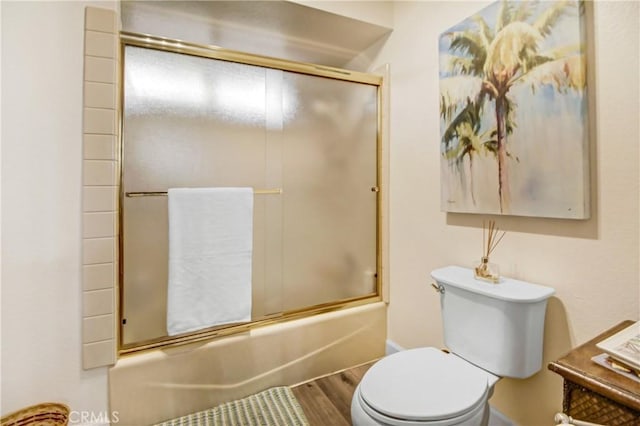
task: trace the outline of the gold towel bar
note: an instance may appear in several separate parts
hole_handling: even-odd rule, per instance
[[[161,196],[167,196],[167,191],[161,192],[125,192],[125,196],[130,198],[135,197]],[[282,194],[282,188],[277,188],[275,189],[260,189],[254,190],[254,194]]]

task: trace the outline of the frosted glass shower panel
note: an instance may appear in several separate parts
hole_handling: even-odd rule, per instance
[[[286,190],[283,200],[283,284],[285,310],[373,294],[376,290],[377,193],[373,190],[377,185],[377,87],[370,85],[286,72],[284,78],[283,115],[283,184]]]
[[[378,287],[378,85],[313,75],[315,70],[301,70],[292,65],[279,69],[187,54],[125,44],[124,59],[122,138],[121,258],[122,282],[120,306],[123,323],[121,328],[122,346],[127,350],[143,344],[160,345],[171,339],[167,334],[168,223],[167,196],[147,194],[182,187],[251,187],[260,192],[254,193],[252,279],[252,321],[271,319],[308,309],[376,295]]]
[[[264,176],[265,132],[265,68],[137,47],[127,47],[125,57],[126,68],[125,81],[125,124],[126,138],[124,156],[127,185],[134,191],[147,190],[165,190],[169,187],[214,185],[219,186],[250,186],[263,183]]]
[[[122,183],[124,192],[166,191],[174,187],[206,187],[221,186],[265,188],[266,164],[265,100],[266,70],[260,67],[138,47],[126,46],[125,58]],[[123,344],[151,340],[166,337],[168,238],[167,197],[123,197],[123,317],[127,319],[123,329]],[[280,282],[274,292],[264,288],[264,236],[265,198],[255,198],[253,306],[252,317],[259,318],[265,314],[264,309],[280,311],[279,300],[269,299],[273,306],[265,308],[262,302],[265,292],[280,294]]]

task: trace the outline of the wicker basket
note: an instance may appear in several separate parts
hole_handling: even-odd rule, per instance
[[[603,396],[589,390],[581,386],[569,381],[565,381],[564,387],[565,397],[564,409],[567,414],[575,419],[611,426],[640,426],[640,413],[634,410],[619,404]]]
[[[67,425],[70,411],[69,407],[60,403],[43,403],[25,408],[1,418],[1,426],[54,426]]]

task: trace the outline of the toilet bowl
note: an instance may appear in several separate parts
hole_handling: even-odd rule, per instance
[[[429,347],[399,352],[382,359],[371,367],[355,390],[351,409],[352,423],[356,426],[387,425],[410,425],[437,426],[466,425],[479,426],[487,423],[489,413],[488,400],[499,377],[485,371],[452,354],[445,353],[435,348]]]
[[[387,425],[394,426],[446,426],[457,425],[486,426],[489,416],[489,399],[493,392],[493,387],[500,377],[527,378],[539,371],[542,365],[542,351],[544,320],[547,300],[555,293],[553,288],[502,277],[497,284],[476,280],[472,270],[455,265],[435,270],[430,274],[436,282],[432,285],[440,296],[444,343],[449,351],[444,352],[432,347],[421,348],[398,352],[375,363],[364,375],[353,396],[351,409],[352,421],[355,426]]]

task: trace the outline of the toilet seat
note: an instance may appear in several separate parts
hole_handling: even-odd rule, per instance
[[[419,348],[396,353],[380,360],[369,369],[358,387],[357,396],[363,410],[374,419],[382,424],[399,425],[441,425],[458,424],[475,415],[485,408],[491,386],[489,375],[483,370],[452,354],[445,353],[435,348]]]

